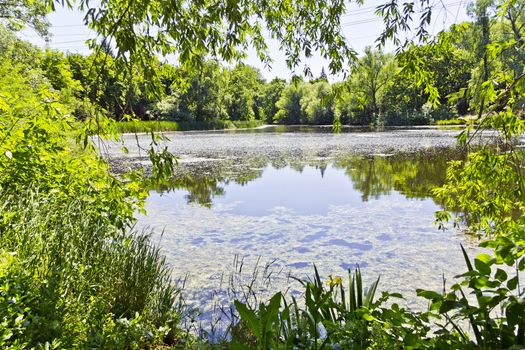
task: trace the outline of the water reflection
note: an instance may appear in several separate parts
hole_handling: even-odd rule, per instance
[[[158,193],[168,193],[172,191],[185,191],[185,199],[188,204],[194,203],[210,208],[217,199],[226,195],[226,188],[235,193],[239,186],[243,187],[256,181],[264,175],[265,179],[261,184],[256,183],[251,195],[255,196],[258,187],[263,188],[257,195],[257,206],[271,198],[275,199],[285,193],[290,202],[304,203],[305,195],[309,197],[329,198],[333,205],[338,203],[339,194],[343,195],[348,183],[361,194],[361,201],[365,202],[371,199],[378,199],[384,195],[388,195],[394,190],[410,198],[432,198],[432,189],[443,184],[448,161],[464,158],[463,152],[457,149],[447,148],[414,153],[382,154],[362,156],[350,155],[333,159],[318,158],[307,160],[283,157],[275,158],[265,157],[245,159],[240,162],[232,160],[201,162],[197,164],[184,164],[179,167],[177,176],[155,189]],[[347,178],[330,174],[330,179],[324,180],[327,172],[334,169],[339,173],[344,174]],[[297,172],[280,172],[278,170],[288,168]],[[323,204],[315,202],[315,207]],[[284,206],[290,207],[290,203]]]
[[[238,160],[212,160],[189,164],[182,163],[178,170],[178,177],[151,192],[147,205],[148,215],[140,218],[140,224],[163,233],[161,243],[175,274],[181,276],[189,274],[187,289],[192,295],[190,299],[201,305],[208,305],[211,291],[220,289],[224,274],[228,275],[233,257],[239,256],[245,260],[247,271],[261,256],[264,261],[273,261],[276,268],[300,277],[311,275],[314,262],[324,274],[344,274],[344,270],[358,265],[364,269],[365,278],[372,279],[382,275],[381,289],[411,294],[419,287],[440,289],[443,273],[448,279],[462,271],[463,259],[458,243],[473,247],[465,236],[452,230],[440,233],[434,225],[434,212],[441,208],[432,196],[431,189],[444,182],[447,160],[463,158],[462,152],[449,149],[395,155],[343,156],[333,159],[322,157],[300,159],[296,157],[268,156]],[[291,286],[286,278],[273,282],[273,290],[286,290]]]
[[[354,188],[362,193],[362,200],[367,201],[371,198],[377,199],[382,195],[390,194],[392,190],[402,193],[408,198],[426,198],[432,196],[431,189],[443,185],[448,161],[464,158],[463,152],[453,149],[442,150],[416,153],[412,154],[379,155],[362,157],[348,157],[335,163],[337,167],[343,169],[353,182]]]

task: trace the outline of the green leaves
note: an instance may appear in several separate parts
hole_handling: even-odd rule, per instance
[[[477,271],[484,275],[489,275],[491,274],[491,270],[490,266],[497,261],[496,260],[496,259],[491,257],[490,255],[484,254],[480,254],[475,258],[474,263],[475,267]]]
[[[311,56],[310,45],[314,46],[326,58],[330,59],[329,68],[332,74],[346,69],[348,61],[355,58],[355,53],[346,45],[340,25],[341,16],[345,11],[345,3],[339,0],[304,1],[300,4],[289,0],[284,1],[265,0],[246,2],[211,3],[207,1],[178,1],[174,2],[148,1],[121,2],[109,0],[104,0],[86,15],[85,22],[104,39],[96,45],[98,52],[102,52],[103,42],[111,42],[115,48],[115,63],[118,70],[129,75],[127,67],[131,65],[146,68],[160,53],[163,57],[174,53],[185,70],[198,71],[204,58],[208,55],[229,62],[237,60],[245,56],[248,47],[253,45],[259,57],[268,64],[271,60],[267,51],[266,36],[279,40],[287,57],[287,61],[291,70],[300,66],[301,54],[306,52],[306,57]],[[158,83],[156,71],[144,69],[144,83],[149,91]],[[79,7],[88,7],[86,1],[80,1]],[[261,29],[266,27],[267,33]]]
[[[8,3],[4,3],[0,5],[0,18],[2,21],[6,21],[8,26],[11,30],[18,31],[29,27],[33,29],[42,37],[46,38],[49,34],[49,28],[50,24],[46,17],[46,15],[52,10],[47,5],[47,1],[21,0],[15,0]]]
[[[280,322],[283,322],[287,320],[289,316],[289,312],[287,306],[280,316],[281,299],[283,299],[282,294],[279,292],[272,297],[267,305],[260,303],[258,311],[251,310],[244,304],[235,299],[234,304],[239,316],[241,321],[247,326],[247,330],[251,332],[257,339],[257,344],[259,349],[276,348],[279,342],[280,328]],[[248,336],[245,334],[241,334],[240,336]],[[246,331],[241,329],[242,332]]]
[[[520,294],[517,290],[518,274],[509,279],[507,271],[501,268],[496,268],[496,272],[492,276],[492,266],[498,264],[498,259],[487,254],[479,254],[474,260],[474,264],[472,264],[465,249],[461,247],[467,267],[469,271],[455,278],[461,278],[460,283],[453,285],[450,292],[439,293],[432,291],[418,290],[418,296],[424,297],[430,301],[430,313],[437,312],[432,316],[442,318],[466,339],[466,332],[461,329],[461,322],[467,321],[472,329],[478,346],[498,347],[502,344],[516,344],[520,342],[520,335],[514,331],[516,324],[524,321],[523,315],[517,316],[516,312],[521,312],[520,297],[516,298],[515,293]],[[492,316],[492,312],[499,307],[505,308],[506,314],[513,318],[512,321],[506,320]],[[441,333],[451,332],[445,326]],[[469,297],[470,293],[475,297],[475,302]]]

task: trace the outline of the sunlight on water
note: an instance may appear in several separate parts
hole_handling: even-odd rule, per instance
[[[443,275],[449,280],[464,268],[459,243],[471,246],[464,235],[453,230],[439,231],[434,224],[434,211],[441,209],[430,196],[430,189],[443,181],[447,157],[405,156],[399,157],[352,157],[310,165],[288,165],[277,168],[269,164],[258,170],[249,180],[237,178],[234,173],[227,176],[217,176],[217,183],[207,179],[206,185],[186,189],[180,185],[176,190],[165,192],[151,192],[147,205],[148,215],[140,218],[140,224],[163,233],[161,244],[177,276],[188,275],[186,287],[190,300],[199,305],[210,304],[213,291],[225,286],[225,278],[232,270],[232,262],[236,254],[243,259],[248,271],[260,258],[264,261],[274,261],[273,269],[282,273],[272,281],[271,291],[291,289],[292,294],[296,285],[286,278],[287,274],[299,277],[311,276],[314,263],[325,278],[330,274],[345,275],[347,269],[361,266],[366,281],[370,282],[381,274],[381,289],[413,296],[416,288],[441,288]],[[199,204],[198,198],[207,198]]]

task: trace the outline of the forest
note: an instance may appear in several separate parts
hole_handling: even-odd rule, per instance
[[[9,349],[521,349],[525,347],[525,290],[522,279],[525,268],[525,183],[519,139],[525,127],[525,3],[517,0],[475,0],[467,6],[472,21],[451,26],[434,37],[427,32],[433,8],[428,1],[404,2],[396,0],[377,6],[385,28],[375,44],[359,56],[344,39],[340,23],[346,8],[344,0],[175,1],[103,0],[95,5],[87,1],[15,0],[0,3],[0,348]],[[462,246],[466,269],[440,291],[417,289],[417,296],[429,302],[427,311],[414,311],[404,306],[402,294],[378,290],[379,278],[366,288],[359,267],[326,279],[314,264],[309,280],[301,280],[302,294],[293,296],[281,291],[255,304],[241,299],[230,300],[232,313],[222,338],[206,337],[206,330],[195,331],[192,315],[188,314],[182,292],[161,248],[152,242],[152,234],[136,228],[137,216],[144,213],[149,189],[182,179],[171,178],[178,159],[163,145],[163,136],[153,133],[146,153],[152,164],[151,172],[138,167],[116,174],[103,154],[103,143],[121,141],[119,124],[128,121],[178,122],[187,129],[282,124],[340,125],[386,126],[470,123],[457,138],[465,153],[448,164],[444,183],[432,182],[432,197],[444,208],[436,213],[437,226],[463,225],[465,233],[477,238],[485,252],[472,258]],[[22,39],[19,32],[28,26],[45,38],[51,26],[46,16],[61,5],[85,12],[85,24],[97,33],[89,56],[39,48]],[[331,62],[318,78],[305,74],[265,81],[260,71],[241,62],[248,45],[254,47],[263,63],[272,59],[264,38],[268,35],[280,41],[290,68],[302,68],[301,54],[310,57],[316,49]],[[499,139],[494,145],[472,146],[472,138],[485,130],[497,131]],[[375,164],[398,177],[398,183],[419,179],[405,174],[395,164],[382,159]],[[355,163],[349,157],[337,165],[358,179],[360,167],[370,167],[370,161]],[[363,181],[363,197],[378,195],[390,185],[390,174],[377,189]],[[393,40],[399,48],[394,54],[381,51],[386,40]],[[171,53],[178,56],[177,66],[161,59]],[[331,82],[329,77],[342,72],[348,78]],[[401,34],[408,31],[418,40],[405,40]],[[434,176],[434,167],[424,170]]]
[[[101,106],[109,117],[117,121],[133,119],[185,122],[189,127],[227,125],[228,121],[245,123],[245,125],[280,124],[332,125],[336,121],[342,124],[368,126],[428,125],[474,115],[478,104],[472,88],[482,78],[477,64],[483,57],[483,29],[477,21],[456,24],[440,34],[434,41],[424,45],[413,45],[399,55],[387,54],[371,47],[354,63],[346,80],[330,83],[324,69],[319,77],[304,78],[299,76],[276,78],[267,83],[258,69],[242,63],[228,67],[216,60],[204,60],[199,70],[186,69],[156,60],[151,66],[160,82],[158,94],[150,94],[145,88],[143,72],[137,66],[129,77],[116,69],[111,47],[105,47],[103,51],[86,56],[51,50],[43,51],[17,37],[4,26],[1,30],[3,58],[38,73],[54,91],[59,92],[61,102],[71,107],[74,117],[79,120],[92,118],[91,105]],[[400,72],[409,58],[425,65],[434,90],[430,91]],[[517,76],[523,69],[524,54],[522,50],[509,50],[490,63],[491,67],[503,66]],[[492,43],[508,40],[521,36],[519,28],[507,20],[491,27],[488,39]],[[440,97],[430,103],[430,94]]]

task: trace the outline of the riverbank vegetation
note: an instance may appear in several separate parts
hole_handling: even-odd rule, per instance
[[[40,71],[3,59],[0,68],[0,111],[1,115],[0,200],[0,347],[5,349],[36,348],[141,348],[148,344],[175,343],[176,336],[178,292],[162,255],[146,233],[136,232],[132,229],[135,212],[141,209],[146,193],[140,186],[138,174],[128,173],[125,179],[118,179],[109,173],[106,162],[98,158],[91,147],[85,147],[71,139],[72,127],[78,124],[68,115],[69,107],[59,102],[61,95],[52,89]]]
[[[198,70],[154,60],[149,66],[158,81],[157,89],[153,94],[144,80],[144,68],[134,67],[131,75],[119,71],[111,48],[86,56],[50,50],[43,51],[17,38],[6,28],[0,29],[3,48],[16,56],[31,68],[40,70],[52,89],[60,92],[61,101],[69,104],[76,119],[85,120],[92,118],[94,105],[102,107],[107,115],[119,122],[116,126],[119,131],[130,132],[251,127],[267,124],[314,124],[329,125],[338,124],[387,126],[392,125],[465,124],[466,119],[471,123],[480,103],[479,92],[474,87],[482,79],[478,63],[483,59],[482,41],[497,42],[513,40],[521,34],[511,20],[496,23],[485,38],[480,23],[475,21],[458,24],[441,33],[433,42],[408,48],[400,55],[387,54],[369,47],[353,66],[346,80],[330,83],[323,69],[321,76],[308,78],[297,76],[287,80],[277,78],[267,82],[258,69],[241,63],[229,68],[214,60],[203,60]],[[516,76],[522,68],[524,58],[521,50],[509,50],[490,61],[489,71],[500,67]],[[424,68],[427,85],[422,85],[415,79],[407,78],[406,71],[416,69],[413,62],[419,62],[417,70]],[[135,123],[127,122],[134,117]]]
[[[262,121],[258,120],[238,121],[220,120],[209,122],[184,122],[157,120],[146,121],[140,120],[116,122],[115,126],[117,133],[134,133],[153,132],[176,131],[205,130],[239,129],[254,128],[262,126]]]
[[[524,183],[521,160],[513,146],[525,127],[523,117],[525,94],[524,51],[524,5],[518,1],[475,1],[470,10],[474,21],[454,26],[423,45],[411,44],[395,56],[370,49],[360,58],[346,45],[339,24],[345,5],[336,1],[303,1],[302,9],[287,1],[279,9],[274,2],[239,2],[232,6],[208,6],[207,2],[172,3],[107,1],[90,10],[85,21],[103,38],[91,56],[69,55],[50,50],[43,52],[14,35],[21,25],[30,25],[43,35],[47,33],[45,15],[53,7],[43,1],[16,1],[0,8],[0,230],[0,347],[7,349],[34,348],[103,348],[120,349],[178,347],[354,349],[375,348],[491,349],[522,348],[525,344],[525,291],[520,281],[525,265]],[[118,140],[114,122],[132,118],[192,123],[257,123],[390,125],[423,124],[469,113],[477,115],[477,133],[485,127],[500,130],[502,141],[498,147],[472,150],[464,160],[453,161],[447,173],[447,183],[433,190],[445,206],[466,214],[456,220],[481,238],[491,253],[469,258],[465,252],[466,272],[441,291],[418,290],[418,295],[430,301],[428,312],[413,312],[392,301],[402,296],[386,293],[376,297],[377,282],[365,290],[359,269],[346,277],[334,276],[323,282],[316,270],[312,280],[303,281],[304,293],[297,298],[278,292],[266,303],[249,304],[249,300],[232,300],[231,328],[221,344],[182,331],[179,294],[163,256],[147,233],[133,231],[135,213],[142,211],[146,193],[143,181],[160,182],[172,173],[174,159],[154,136],[149,154],[154,166],[150,180],[140,170],[114,176],[90,137],[94,134]],[[243,57],[243,46],[251,40],[263,62],[269,59],[261,28],[263,24],[282,43],[291,67],[298,65],[301,51],[311,55],[312,43],[330,60],[329,73],[336,73],[354,61],[348,80],[331,84],[323,74],[319,78],[264,81],[257,70],[241,63],[229,68],[207,58],[208,53],[228,62]],[[391,2],[379,7],[388,27],[379,41],[395,37],[415,12],[415,8]],[[423,40],[431,8],[416,13],[422,18],[418,34]],[[158,55],[178,54],[179,67],[159,61]],[[452,217],[447,211],[436,214],[440,226]],[[465,131],[460,139],[468,149],[470,134]]]

